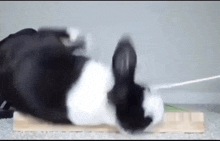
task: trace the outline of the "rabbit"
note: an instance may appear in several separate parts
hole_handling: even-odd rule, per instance
[[[35,30],[30,28],[27,28],[10,35],[0,42],[0,96],[10,103],[15,110],[55,124],[90,125],[108,124],[118,127],[120,133],[132,134],[148,130],[155,125],[162,121],[164,113],[164,106],[162,98],[156,94],[152,94],[149,88],[140,85],[135,82],[135,72],[137,60],[137,55],[130,37],[123,35],[119,40],[112,57],[112,65],[107,65],[97,61],[87,56],[81,55],[74,55],[74,46],[68,47],[59,39],[63,37],[72,38],[71,41],[74,42],[79,33],[74,33],[68,27],[66,30],[44,29]],[[78,48],[84,48],[83,44],[78,44]]]

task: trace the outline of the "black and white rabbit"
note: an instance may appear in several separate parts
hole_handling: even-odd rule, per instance
[[[140,85],[135,82],[135,71],[137,60],[137,56],[129,37],[123,36],[118,43],[112,59],[112,66],[108,66],[83,55],[77,55],[71,54],[76,46],[83,49],[83,44],[77,44],[71,47],[66,47],[60,39],[62,37],[73,37],[79,34],[68,32],[71,30],[59,30],[61,31],[43,29],[36,31],[33,29],[24,29],[14,34],[11,34],[0,42],[0,94],[6,101],[11,103],[13,108],[23,113],[32,115],[41,119],[56,123],[83,125],[87,125],[108,124],[117,126],[121,132],[134,133],[138,131],[144,131],[158,123],[163,119],[164,107],[163,102],[160,96],[155,94],[151,94],[150,90]]]

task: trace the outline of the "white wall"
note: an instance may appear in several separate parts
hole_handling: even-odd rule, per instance
[[[84,33],[88,32],[92,33],[94,40],[94,50],[90,53],[95,59],[103,61],[105,63],[110,63],[112,55],[118,40],[123,33],[130,33],[136,46],[138,57],[138,62],[137,79],[144,83],[153,84],[172,83],[185,81],[193,79],[208,77],[220,74],[220,41],[219,37],[220,31],[220,2],[216,1],[165,1],[161,2],[157,1],[116,2],[74,1],[19,1],[15,2],[0,1],[0,38],[3,38],[9,34],[17,31],[23,28],[31,27],[36,29],[41,26],[79,26]],[[165,102],[176,103],[216,103],[220,104],[220,80],[205,82],[161,91]]]

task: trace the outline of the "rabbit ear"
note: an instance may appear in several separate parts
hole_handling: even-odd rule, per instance
[[[129,36],[123,36],[118,43],[112,59],[112,67],[114,75],[115,75],[116,83],[119,82],[119,83],[124,82],[132,81],[134,80],[135,66],[136,68],[137,58],[136,53],[131,42],[131,40]]]

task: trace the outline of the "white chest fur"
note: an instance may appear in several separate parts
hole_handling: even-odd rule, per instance
[[[72,87],[67,94],[67,102],[68,116],[69,120],[75,124],[80,125],[89,125],[104,124],[108,124],[115,125],[115,115],[113,107],[109,107],[111,106],[107,103],[107,93],[113,86],[113,75],[110,68],[92,60],[89,60],[85,65],[82,73],[79,79],[76,84],[73,84]]]

